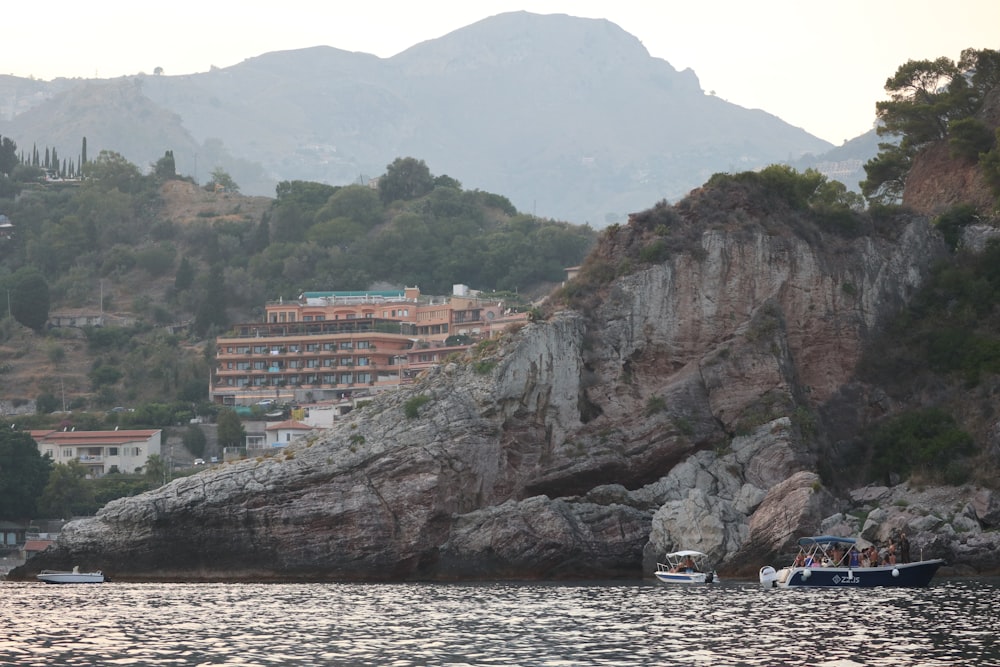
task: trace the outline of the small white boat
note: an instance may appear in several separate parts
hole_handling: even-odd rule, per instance
[[[713,568],[709,567],[706,563],[708,556],[704,553],[692,550],[683,550],[666,554],[667,563],[657,563],[657,570],[653,573],[659,581],[666,583],[700,584],[718,582],[719,578]]]
[[[44,570],[36,575],[37,579],[45,583],[54,584],[93,583],[105,583],[105,576],[101,571],[85,572],[80,572],[78,567],[74,567],[73,571],[56,571]]]

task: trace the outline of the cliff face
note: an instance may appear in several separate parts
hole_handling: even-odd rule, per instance
[[[55,548],[34,559],[14,577],[50,567],[98,567],[120,579],[415,579],[641,576],[669,548],[702,549],[735,572],[783,548],[798,535],[827,525],[850,502],[825,491],[814,471],[827,453],[823,406],[848,383],[865,342],[910,295],[944,247],[924,218],[914,218],[894,232],[848,240],[769,233],[763,224],[701,231],[695,249],[615,279],[600,292],[590,313],[563,311],[511,334],[478,361],[441,366],[405,390],[384,394],[328,431],[315,431],[275,456],[220,466],[149,493],[109,503],[96,517],[69,523]],[[931,533],[910,536],[914,544],[933,543]],[[404,415],[423,396],[417,419]],[[997,513],[990,496],[977,505]],[[870,527],[869,534],[904,521]],[[871,400],[861,387],[857,402]]]

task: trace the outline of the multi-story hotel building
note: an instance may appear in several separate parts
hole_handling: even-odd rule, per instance
[[[475,341],[497,334],[511,323],[527,319],[526,313],[512,313],[502,302],[480,300],[463,285],[456,285],[451,297],[422,297],[417,287],[394,291],[332,292],[306,292],[296,300],[267,303],[263,322],[240,324],[216,340],[216,365],[211,384],[212,401],[229,405],[246,405],[268,400],[284,403],[358,398],[405,383],[422,370],[445,361],[448,356],[465,350]]]

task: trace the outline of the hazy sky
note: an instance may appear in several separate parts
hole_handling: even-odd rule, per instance
[[[714,91],[720,98],[747,108],[760,108],[837,145],[872,128],[875,102],[884,97],[884,82],[904,62],[945,56],[957,61],[964,47],[1000,49],[1000,0],[757,0],[602,0],[441,0],[267,1],[174,0],[164,3],[109,0],[51,0],[36,2],[9,0],[3,9],[4,29],[0,49],[0,73],[49,80],[58,77],[110,78],[163,68],[165,75],[205,72],[212,66],[226,67],[267,52],[325,45],[387,57],[495,14],[516,10],[608,19],[641,40],[651,55],[668,61],[676,70],[693,69],[705,91]]]

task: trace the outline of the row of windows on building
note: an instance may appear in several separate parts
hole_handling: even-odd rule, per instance
[[[272,323],[293,323],[297,321],[295,311],[291,312],[273,312],[269,313],[268,321]],[[410,312],[409,309],[394,309],[382,311],[382,319],[397,319],[409,317]],[[326,321],[327,317],[323,314],[310,314],[302,316],[302,321],[306,322],[321,321]],[[360,319],[357,313],[344,313],[342,318],[347,320]],[[366,312],[360,316],[364,319],[375,319],[375,312]],[[341,314],[334,314],[333,320],[341,320]]]
[[[126,457],[137,457],[142,455],[142,448],[138,447],[110,447],[106,448],[84,447],[77,448],[69,447],[61,447],[59,450],[63,458],[74,458],[78,457],[80,461],[99,460],[101,456],[115,457],[120,455]],[[56,459],[56,449],[51,447],[47,447],[44,453],[54,460]]]
[[[277,346],[273,345],[248,345],[226,346],[224,350],[225,354],[234,354],[247,355],[251,354],[270,355],[305,352],[309,353],[334,352],[339,350],[370,349],[374,348],[369,341],[337,341],[339,342],[309,343],[302,345]]]
[[[299,374],[275,376],[262,375],[256,376],[226,377],[221,384],[234,387],[244,387],[248,386],[257,387],[271,386],[276,387],[287,385],[328,385],[332,386],[345,385],[370,384],[374,381],[372,373],[331,373],[327,374]],[[386,376],[386,379],[398,377],[399,376]]]
[[[249,370],[275,372],[291,369],[308,368],[350,367],[354,366],[363,367],[368,366],[373,362],[367,357],[330,357],[332,358],[298,360],[294,359],[285,361],[271,360],[226,362],[225,366],[226,370]]]

